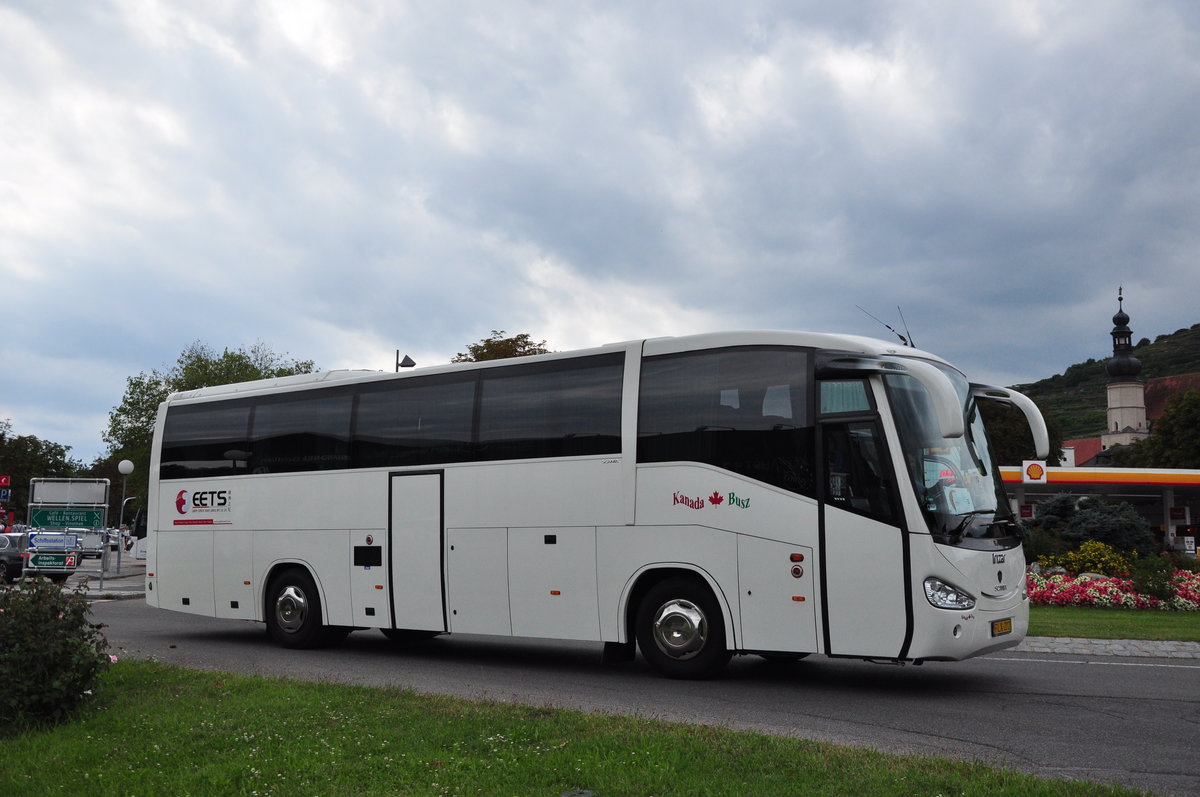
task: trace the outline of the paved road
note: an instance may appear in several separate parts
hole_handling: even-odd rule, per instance
[[[98,601],[93,608],[111,643],[124,656],[155,659],[187,667],[369,685],[406,687],[422,692],[554,706],[615,714],[635,714],[863,746],[900,754],[924,753],[981,762],[1047,776],[1119,783],[1164,794],[1200,795],[1200,759],[1195,736],[1200,717],[1200,660],[1007,652],[965,662],[896,667],[814,656],[792,665],[771,664],[754,657],[736,657],[727,677],[711,682],[678,682],[657,678],[641,660],[630,665],[602,666],[599,645],[457,635],[408,646],[395,646],[377,632],[357,632],[336,650],[286,651],[271,644],[260,624],[212,619],[150,609],[138,600]]]

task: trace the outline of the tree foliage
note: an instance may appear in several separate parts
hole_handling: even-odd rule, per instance
[[[31,478],[56,478],[77,476],[83,468],[82,463],[69,457],[70,447],[37,438],[31,435],[14,435],[11,419],[0,420],[0,472],[11,477],[11,499],[4,505],[13,512],[19,521],[27,517],[28,487]]]
[[[984,400],[979,402],[980,411],[997,465],[1021,465],[1023,461],[1036,459],[1032,434],[1024,414],[1018,408],[996,401]],[[1049,463],[1060,462],[1062,455],[1062,433],[1060,425],[1055,418],[1045,415],[1050,440]]]
[[[218,355],[206,344],[196,341],[183,350],[175,364],[165,371],[155,370],[128,377],[126,391],[120,404],[112,409],[103,438],[109,445],[112,459],[129,459],[134,463],[139,485],[146,485],[154,425],[159,404],[173,393],[220,385],[312,372],[315,366],[312,360],[294,360],[275,352],[264,343],[258,342],[249,348],[225,349]],[[143,486],[134,493],[145,498],[145,490]]]
[[[1154,424],[1150,436],[1127,447],[1116,449],[1113,453],[1113,464],[1126,467],[1200,469],[1200,391],[1186,390],[1172,396],[1163,414]]]
[[[490,336],[475,344],[467,344],[467,353],[459,353],[450,361],[454,363],[483,361],[549,353],[550,350],[546,348],[546,341],[535,343],[529,334],[523,333],[510,337],[504,337],[504,330],[493,330]]]
[[[1059,494],[1037,504],[1037,518],[1029,524],[1037,551],[1031,551],[1027,543],[1027,554],[1059,553],[1079,546],[1085,541],[1095,540],[1127,553],[1136,552],[1141,555],[1157,551],[1159,546],[1148,522],[1127,502],[1108,502],[1092,497],[1085,497],[1077,500],[1069,494]],[[1062,545],[1054,545],[1056,539]]]

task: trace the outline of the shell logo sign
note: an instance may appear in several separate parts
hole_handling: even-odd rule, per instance
[[[1028,484],[1043,484],[1047,483],[1047,471],[1044,462],[1038,461],[1025,461],[1023,464],[1023,483]]]

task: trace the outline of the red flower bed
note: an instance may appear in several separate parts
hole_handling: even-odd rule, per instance
[[[1032,603],[1038,605],[1076,606],[1187,611],[1200,611],[1200,574],[1177,569],[1171,580],[1177,591],[1175,596],[1167,600],[1141,595],[1135,591],[1132,580],[1124,577],[1082,578],[1068,574],[1045,575],[1031,572],[1027,574],[1028,595]]]

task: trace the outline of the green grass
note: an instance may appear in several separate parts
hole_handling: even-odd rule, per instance
[[[1200,641],[1200,613],[1060,606],[1031,606],[1028,636],[1174,641]]]
[[[250,676],[195,672],[151,662],[122,661],[106,671],[96,697],[74,722],[57,728],[25,732],[5,739],[5,766],[0,769],[0,794],[127,795],[378,795],[413,794],[554,795],[587,789],[596,795],[802,794],[851,795],[1115,795],[1133,792],[1086,783],[1039,780],[1030,776],[941,759],[904,758],[807,741],[628,717],[592,716],[577,712],[416,695],[402,690],[307,683]]]

